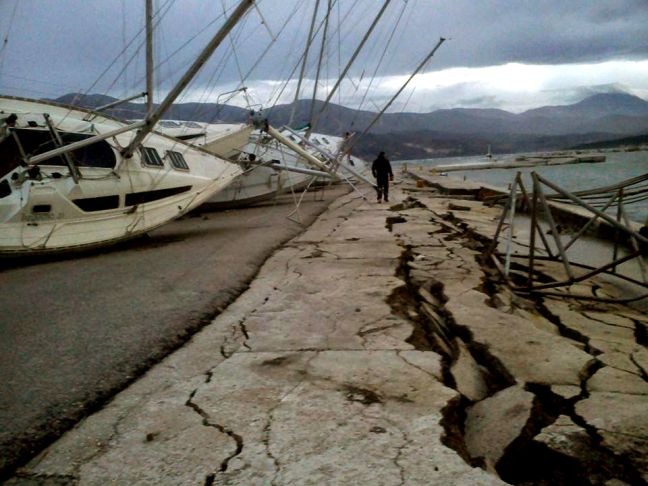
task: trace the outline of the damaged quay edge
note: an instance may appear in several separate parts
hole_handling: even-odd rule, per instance
[[[500,211],[473,200],[442,199],[433,191],[408,192],[415,184],[395,185],[393,206],[371,204],[352,194],[339,198],[313,225],[270,258],[248,290],[190,342],[20,470],[16,479],[58,478],[72,484],[81,483],[165,481],[176,484],[325,484],[330,482],[392,484],[642,484],[648,475],[646,340],[647,317],[627,306],[556,299],[522,299],[503,286],[495,269],[482,264],[480,257],[494,231]],[[614,294],[614,289],[601,283],[599,291]],[[550,264],[541,269],[551,275]]]
[[[468,462],[498,473],[506,482],[531,484],[544,480],[554,484],[603,484],[610,479],[622,484],[643,484],[648,477],[648,398],[646,334],[648,318],[639,311],[619,304],[584,302],[566,298],[522,299],[502,284],[497,268],[482,262],[501,209],[487,207],[467,196],[465,201],[453,202],[433,196],[432,192],[419,191],[399,210],[393,230],[405,249],[401,270],[410,299],[409,309],[418,325],[411,339],[418,349],[434,349],[444,357],[444,382],[462,394],[446,411],[447,444],[457,449]],[[614,298],[618,291],[605,282],[594,282],[578,290],[603,292]],[[546,262],[540,270],[551,276],[552,266]]]

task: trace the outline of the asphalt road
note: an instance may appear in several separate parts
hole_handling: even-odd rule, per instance
[[[151,366],[184,342],[245,290],[265,260],[282,244],[304,230],[336,198],[349,190],[345,186],[306,195],[300,209],[303,226],[286,218],[294,208],[291,195],[282,196],[274,202],[250,208],[191,215],[150,233],[147,237],[109,249],[69,257],[44,260],[0,261],[0,479],[35,454],[82,418],[98,408]]]

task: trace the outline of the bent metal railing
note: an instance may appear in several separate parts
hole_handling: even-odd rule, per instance
[[[648,180],[648,174],[602,189],[598,193],[594,191],[570,192],[547,180],[535,172],[531,173],[533,189],[530,194],[522,180],[521,173],[517,172],[513,182],[503,210],[492,242],[483,257],[493,263],[504,279],[514,292],[560,296],[568,295],[551,290],[582,282],[600,274],[608,274],[633,283],[648,290],[648,274],[643,255],[648,247],[648,238],[633,229],[624,208],[625,189],[634,184]],[[568,251],[599,218],[609,224],[615,231],[611,260],[597,267],[575,262],[568,257]],[[586,210],[589,218],[567,243],[562,242],[549,199],[570,202]],[[513,252],[514,222],[516,206],[528,208],[530,215],[529,251],[525,254]],[[552,261],[561,263],[565,273],[565,279],[541,282],[534,268],[537,261]],[[511,263],[513,258],[527,261],[525,282],[521,285],[511,278]],[[634,259],[638,262],[642,281],[616,271],[618,266]],[[637,301],[648,297],[648,292],[635,297],[614,299],[602,297],[568,294],[575,298],[608,302],[624,302]],[[635,188],[629,192],[633,201],[639,200],[648,194],[648,188]],[[553,250],[539,223],[540,212],[549,228],[548,232],[555,246]],[[604,200],[600,209],[583,200],[584,195]],[[504,252],[497,251],[507,218],[508,224]],[[620,239],[623,234],[630,252],[624,256],[619,256]],[[617,207],[616,218],[604,213],[614,203]],[[552,189],[556,194],[545,194],[543,186]],[[535,248],[537,235],[543,246]],[[577,270],[585,270],[580,274]]]

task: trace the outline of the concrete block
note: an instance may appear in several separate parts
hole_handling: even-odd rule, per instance
[[[465,442],[470,455],[475,458],[481,457],[495,465],[503,455],[505,450],[521,433],[530,417],[534,396],[519,386],[512,386],[501,391],[490,397],[479,402],[468,409],[465,424]]]

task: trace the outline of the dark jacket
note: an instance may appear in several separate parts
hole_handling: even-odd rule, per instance
[[[385,154],[380,154],[374,161],[372,165],[372,173],[375,178],[380,182],[387,182],[393,175],[391,166],[389,160],[383,155]]]

